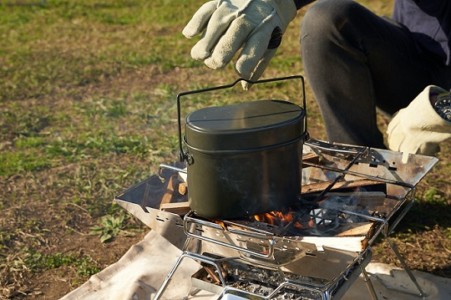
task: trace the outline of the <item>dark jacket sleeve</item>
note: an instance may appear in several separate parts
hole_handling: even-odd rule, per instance
[[[414,39],[419,46],[421,50],[433,55],[450,67],[451,63],[451,0],[396,0],[395,3],[393,15],[394,20],[406,26],[411,32]]]
[[[308,4],[315,1],[316,0],[294,0],[295,6],[296,4],[297,9],[299,9]]]

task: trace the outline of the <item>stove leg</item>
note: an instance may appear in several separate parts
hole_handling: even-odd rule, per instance
[[[391,241],[391,239],[387,237],[387,240],[391,248],[397,257],[401,264],[403,268],[406,272],[410,279],[419,291],[419,296],[423,298],[425,297],[425,295],[423,291],[417,281],[414,275],[410,269],[407,265],[404,259],[400,253],[395,243]]]
[[[199,262],[209,264],[215,267],[218,272],[218,276],[222,286],[225,287],[226,283],[223,273],[222,267],[218,261],[212,258],[208,258],[201,255],[197,253],[192,252],[184,251],[178,258],[175,264],[167,275],[165,279],[156,294],[153,300],[159,300],[162,295],[166,289],[172,278],[174,274],[183,260],[183,259],[187,257]],[[188,248],[190,242],[186,242],[184,248]],[[191,291],[195,293],[197,291]]]
[[[154,298],[154,300],[159,300],[163,293],[166,289],[174,274],[181,262],[184,258],[185,257],[184,252],[177,260],[175,264],[171,270],[167,275],[165,279]]]
[[[189,296],[194,296],[198,294],[201,290],[202,289],[196,288],[192,289],[189,293]]]
[[[364,277],[364,280],[367,286],[368,291],[370,295],[373,300],[378,300],[378,298],[373,285],[370,278],[369,278],[368,274],[363,266],[361,266],[361,270]]]
[[[186,253],[186,250],[189,246],[192,240],[188,237],[185,241],[182,249],[182,253],[178,258],[175,264],[166,277],[156,294],[153,300],[159,300],[162,295],[166,289],[174,274],[180,264],[185,257]]]

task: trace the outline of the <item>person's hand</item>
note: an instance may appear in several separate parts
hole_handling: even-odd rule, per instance
[[[451,121],[447,120],[439,115],[431,104],[438,100],[436,96],[445,97],[450,97],[449,92],[439,87],[431,85],[427,87],[405,108],[400,110],[394,117],[389,124],[387,129],[388,139],[388,147],[392,150],[406,153],[430,155],[435,155],[440,149],[439,144],[447,139],[451,138]]]
[[[297,11],[293,0],[216,0],[207,2],[196,12],[183,30],[184,37],[190,38],[202,33],[202,37],[194,46],[191,51],[191,55],[194,59],[203,60],[206,65],[213,69],[221,68],[228,64],[236,53],[243,48],[236,62],[235,68],[240,77],[253,81],[259,78],[274,55],[289,22],[295,18]]]

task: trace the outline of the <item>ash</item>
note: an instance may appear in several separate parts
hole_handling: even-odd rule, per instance
[[[271,299],[282,300],[297,299],[295,300],[312,299],[318,299],[318,294],[305,289],[302,285],[306,284],[310,286],[320,284],[324,284],[324,281],[283,272],[279,270],[266,269],[250,266],[243,267],[245,268],[240,267],[230,271],[227,279],[229,285],[242,291],[266,297],[272,294],[282,283],[289,281],[290,283],[273,295]]]
[[[304,292],[302,293],[306,295],[301,295],[302,291],[288,291],[284,290],[275,295],[270,299],[281,300],[297,300],[312,299],[316,299],[314,294],[310,292]],[[247,292],[261,296],[266,297],[274,292],[274,288],[272,288],[252,283],[244,283],[234,287],[246,292]],[[308,293],[311,295],[306,294]]]

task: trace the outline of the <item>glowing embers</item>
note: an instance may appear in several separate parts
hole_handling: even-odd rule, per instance
[[[299,230],[309,228],[315,227],[315,221],[310,215],[306,214],[300,214],[294,211],[289,211],[285,213],[281,211],[272,211],[267,213],[255,215],[252,217],[259,222],[263,222],[274,226],[280,228],[286,228],[291,227]]]

